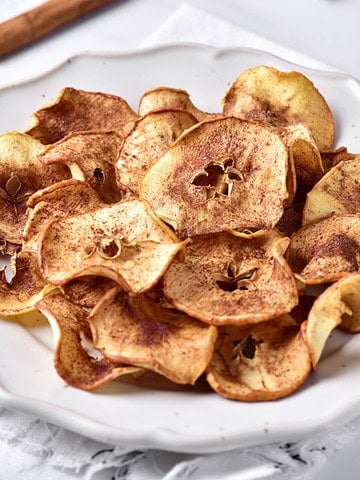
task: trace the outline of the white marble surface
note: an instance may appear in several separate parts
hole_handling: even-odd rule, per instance
[[[186,5],[174,0],[123,0],[62,30],[0,61],[0,85],[8,85],[30,77],[48,69],[65,58],[80,51],[126,51],[160,43],[179,41],[199,42],[214,45],[248,45],[264,49],[300,63],[343,71],[360,79],[360,51],[355,46],[359,31],[360,5],[358,0],[274,0],[270,2],[264,0],[189,0]],[[29,415],[0,408],[0,478],[5,480],[14,478],[64,480],[82,478],[92,480],[130,479],[159,480],[184,479],[209,480],[214,479],[237,480],[262,478],[275,479],[358,479],[360,460],[357,452],[360,445],[360,420],[326,432],[293,444],[281,443],[209,456],[194,456],[151,451],[130,451],[124,446],[105,445],[69,432]],[[1,0],[0,21],[42,2],[37,0]]]

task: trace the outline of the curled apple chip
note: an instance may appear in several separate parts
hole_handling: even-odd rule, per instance
[[[320,179],[307,195],[304,207],[302,221],[303,225],[313,222],[330,214],[360,213],[359,183],[360,169],[360,158],[353,160],[342,161],[335,166]]]
[[[108,291],[117,286],[117,283],[108,278],[91,275],[89,276],[82,276],[81,278],[77,278],[69,282],[62,286],[62,290],[65,297],[70,302],[85,308],[93,308]]]
[[[48,296],[35,305],[47,319],[52,329],[54,340],[54,366],[58,374],[68,385],[85,390],[94,390],[120,376],[138,373],[140,369],[132,366],[115,363],[103,357],[100,353],[91,348],[91,335],[88,321],[88,314],[84,309],[69,302],[60,293]]]
[[[143,116],[152,111],[167,109],[179,109],[188,111],[199,121],[201,121],[212,116],[214,114],[207,113],[197,108],[193,103],[188,92],[182,89],[173,88],[165,86],[161,86],[145,91],[140,98],[138,112],[139,110],[139,115]]]
[[[217,334],[216,327],[207,325],[159,302],[154,302],[150,295],[144,294],[134,296],[113,288],[95,307],[90,314],[90,324],[95,347],[99,349],[105,357],[113,361],[128,363],[159,373],[174,382],[182,384],[193,384],[204,371],[211,358]]]
[[[306,124],[311,131],[319,150],[328,150],[333,148],[335,132],[334,120],[333,115],[325,99],[311,81],[304,75],[298,71],[284,72],[268,66],[260,65],[243,71],[231,85],[223,100],[223,114],[232,115],[251,120],[259,120],[277,126],[281,126],[302,123]]]
[[[281,137],[289,149],[289,154],[293,161],[296,175],[297,198],[301,192],[302,196],[321,178],[324,173],[324,169],[321,155],[319,150],[308,126],[302,123],[293,125],[289,125],[282,127],[274,127]]]
[[[279,399],[297,391],[307,378],[312,368],[307,344],[297,323],[291,316],[287,315],[250,327],[225,326],[218,329],[218,336],[213,357],[207,369],[207,380],[212,388],[219,394],[231,399],[253,402]]]
[[[297,288],[291,271],[283,257],[289,239],[281,237],[276,231],[272,230],[257,238],[247,239],[228,233],[192,237],[192,241],[185,249],[185,259],[181,262],[172,262],[164,277],[164,292],[167,299],[177,308],[196,318],[208,323],[218,325],[241,325],[260,322],[290,312],[298,302]]]
[[[354,154],[349,152],[345,146],[342,146],[337,148],[321,152],[321,157],[325,172],[329,171],[332,168],[342,161],[360,159],[360,154]]]
[[[33,114],[34,125],[26,131],[28,134],[37,139],[44,144],[51,144],[58,141],[70,133],[89,130],[96,131],[104,131],[115,130],[120,133],[126,134],[132,123],[137,117],[137,115],[123,98],[117,96],[101,92],[93,92],[67,87],[61,90],[57,99],[51,104],[45,106]]]
[[[288,198],[287,178],[289,167],[287,148],[278,135],[262,125],[245,121],[235,118],[220,118],[212,120],[205,121],[187,130],[146,173],[140,187],[140,197],[147,201],[158,216],[172,226],[181,238],[231,229],[252,231],[272,228],[282,216],[285,202]]]
[[[175,256],[183,247],[183,243],[178,240],[173,233],[152,214],[143,202],[133,199],[88,213],[65,218],[51,223],[45,228],[39,242],[39,256],[40,268],[43,275],[51,284],[63,285],[75,278],[86,275],[97,275],[109,278],[120,284],[125,290],[137,293],[150,288],[159,280]]]
[[[86,182],[73,179],[69,179],[54,184],[49,187],[39,190],[31,196],[28,200],[27,220],[24,226],[23,235],[23,250],[37,251],[39,238],[41,233],[50,222],[69,216],[93,211],[105,206],[96,193]]]
[[[184,110],[160,110],[150,112],[145,115],[135,122],[133,129],[125,139],[116,163],[116,170],[119,187],[123,189],[138,193],[140,183],[146,171],[168,148],[180,135],[186,129],[197,123],[196,118],[190,113]]]
[[[286,258],[289,264],[297,278],[306,284],[321,284],[335,281],[343,277],[349,273],[359,270],[360,260],[360,215],[352,215],[332,215],[313,223],[304,226],[293,235],[288,249],[286,253]]]
[[[354,273],[348,275],[329,286],[323,293],[316,298],[309,313],[308,319],[304,326],[305,337],[308,343],[312,361],[314,368],[317,366],[327,340],[332,330],[338,326],[351,333],[360,333],[360,273]]]
[[[38,158],[42,152],[44,147],[39,141],[28,135],[18,132],[11,132],[0,135],[0,207],[1,211],[0,224],[0,239],[7,242],[15,244],[21,244],[22,240],[22,232],[26,219],[26,203],[30,195],[40,189],[59,181],[70,177],[70,173],[67,167],[62,165],[58,166],[47,166],[42,164]]]
[[[114,131],[107,132],[82,132],[70,134],[55,144],[48,146],[40,156],[40,160],[46,164],[51,164],[64,163],[70,170],[73,178],[87,182],[98,194],[103,201],[107,203],[115,203],[122,198],[121,192],[117,186],[115,179],[115,162],[118,156],[123,140],[123,136]]]
[[[7,317],[18,316],[29,312],[35,310],[35,303],[41,299],[57,287],[46,284],[39,272],[36,256],[20,252],[19,254],[15,254],[12,258],[10,266],[11,270],[11,275],[7,276],[4,268],[1,272],[0,283],[0,316]]]

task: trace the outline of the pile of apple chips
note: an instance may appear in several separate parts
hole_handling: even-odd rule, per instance
[[[282,72],[266,66],[259,66],[243,71],[224,95],[222,112],[206,113],[196,107],[185,90],[161,86],[145,92],[140,99],[137,114],[122,97],[64,87],[55,102],[35,112],[33,126],[24,133],[11,131],[0,136],[0,234],[2,254],[11,257],[11,276],[3,269],[0,286],[0,315],[9,319],[37,309],[47,318],[54,334],[54,366],[60,377],[69,385],[90,391],[120,376],[133,376],[140,384],[150,371],[176,384],[193,385],[205,378],[213,390],[228,398],[245,401],[260,401],[281,398],[297,390],[317,365],[331,331],[338,326],[351,334],[360,330],[360,156],[347,151],[346,146],[335,148],[334,117],[324,98],[309,79],[299,72]],[[324,285],[318,298],[308,293],[312,285]]]

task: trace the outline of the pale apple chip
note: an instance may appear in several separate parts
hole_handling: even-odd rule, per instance
[[[179,109],[189,111],[199,122],[214,115],[203,111],[197,108],[193,103],[188,92],[186,90],[163,86],[159,86],[144,92],[140,98],[138,111],[140,116],[143,116],[150,112],[166,109]]]
[[[286,253],[286,258],[296,277],[307,285],[333,282],[352,272],[358,271],[360,263],[360,215],[349,215],[333,215],[304,226],[293,235],[288,249]]]
[[[243,71],[229,88],[223,100],[223,114],[232,115],[247,119],[265,122],[277,126],[291,125],[301,123],[306,124],[310,129],[317,145],[319,150],[328,150],[333,148],[335,132],[334,120],[333,115],[325,99],[311,81],[302,73],[294,71],[284,72],[268,66],[260,65]]]
[[[109,290],[117,286],[117,283],[108,278],[91,275],[89,276],[82,276],[71,281],[62,286],[63,293],[66,299],[75,304],[87,308],[93,308]]]
[[[12,257],[11,262],[9,267],[11,271],[9,275],[4,268],[1,272],[0,285],[0,316],[7,317],[19,316],[35,310],[35,303],[40,300],[46,295],[58,287],[46,284],[39,272],[36,256],[20,252]]]
[[[140,197],[149,202],[156,215],[172,226],[181,238],[233,229],[238,230],[253,231],[273,228],[283,214],[284,204],[289,196],[287,182],[289,161],[287,149],[278,134],[259,124],[234,118],[222,118],[205,121],[187,130],[146,173],[140,187]]]
[[[46,164],[51,164],[64,163],[70,170],[73,178],[87,182],[98,194],[103,201],[107,203],[115,203],[122,199],[122,195],[116,183],[115,176],[116,171],[115,164],[117,158],[124,138],[116,132],[111,131],[109,132],[82,132],[70,134],[58,142],[45,148],[44,152],[40,156],[40,160]]]
[[[54,366],[59,376],[69,385],[84,390],[93,390],[121,376],[137,373],[142,370],[136,367],[113,362],[103,357],[100,353],[91,348],[91,334],[88,322],[88,313],[80,307],[73,304],[64,298],[62,294],[53,294],[38,302],[36,306],[49,322],[54,336]]]
[[[26,132],[44,144],[51,144],[57,142],[70,133],[92,130],[93,131],[108,131],[113,130],[121,134],[125,135],[131,127],[132,122],[137,118],[137,115],[123,98],[113,95],[107,93],[86,91],[69,87],[67,87],[61,90],[57,99],[52,103],[45,106],[33,114],[34,125]]]
[[[164,277],[164,292],[166,297],[175,307],[204,322],[216,325],[241,325],[260,322],[290,312],[299,301],[294,277],[283,256],[289,240],[280,236],[276,231],[272,230],[257,238],[246,239],[229,233],[225,233],[193,237],[191,242],[185,249],[185,261],[172,262]]]
[[[312,368],[307,344],[299,327],[294,319],[287,314],[273,320],[249,327],[239,327],[235,326],[219,327],[218,336],[213,357],[207,369],[207,380],[212,388],[219,394],[231,399],[250,402],[272,400],[282,398],[291,394],[300,388],[310,374]]]
[[[104,356],[112,361],[128,363],[159,373],[174,382],[182,384],[193,384],[205,370],[211,358],[217,334],[216,327],[207,325],[159,302],[155,302],[150,295],[144,294],[134,296],[114,289],[107,294],[103,298],[90,314],[90,324],[95,346],[102,352]]]
[[[332,330],[339,326],[342,329],[350,333],[360,333],[360,273],[354,273],[348,275],[329,286],[315,300],[309,314],[308,319],[304,326],[305,337],[308,343],[314,369],[316,367],[320,359],[327,340]]]
[[[19,245],[22,243],[22,232],[26,219],[26,204],[29,196],[40,189],[67,178],[71,176],[68,168],[63,165],[51,166],[43,165],[38,158],[38,155],[42,153],[44,146],[37,140],[28,135],[18,132],[11,132],[0,135],[0,208],[2,213],[0,220],[0,240]]]
[[[360,175],[360,156],[358,159],[342,161],[335,166],[322,177],[307,195],[304,207],[302,221],[303,225],[313,222],[331,214],[360,213],[359,179]]]
[[[24,226],[23,235],[23,250],[38,251],[38,246],[39,236],[48,224],[55,220],[74,215],[94,211],[105,206],[95,191],[85,182],[73,179],[69,179],[54,184],[49,187],[39,190],[31,196],[28,200],[27,220]]]
[[[173,259],[184,246],[167,227],[154,216],[143,202],[135,199],[126,201],[89,213],[69,217],[50,223],[43,232],[39,242],[39,256],[40,268],[43,275],[51,284],[63,285],[75,278],[86,275],[97,275],[106,277],[115,281],[126,290],[136,293],[149,289],[156,283],[166,270]]]
[[[183,131],[197,123],[196,117],[184,110],[159,110],[148,113],[135,122],[133,129],[124,141],[121,151],[116,163],[116,169],[118,185],[121,189],[133,192],[138,193],[140,183],[147,169],[152,165],[160,158]]]

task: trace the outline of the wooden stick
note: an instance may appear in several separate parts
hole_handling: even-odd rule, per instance
[[[25,46],[36,40],[41,38],[59,28],[98,8],[114,1],[115,0],[51,0],[37,6],[33,9],[0,24],[0,56],[3,56],[15,50]]]

